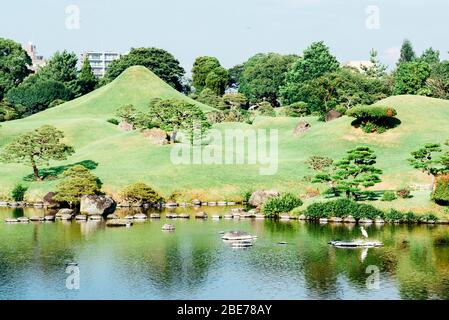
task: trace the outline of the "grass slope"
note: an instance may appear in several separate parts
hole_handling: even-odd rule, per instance
[[[76,153],[66,161],[53,163],[49,166],[61,166],[86,161],[98,164],[93,171],[103,182],[103,190],[116,195],[127,184],[140,181],[148,183],[166,196],[175,193],[182,193],[181,199],[223,200],[238,199],[245,190],[260,188],[272,188],[282,191],[291,191],[303,194],[309,189],[318,187],[309,183],[304,177],[312,174],[305,162],[312,155],[322,155],[340,159],[348,149],[361,145],[367,145],[373,148],[378,156],[378,166],[384,170],[383,181],[377,189],[392,189],[412,184],[430,184],[429,177],[410,167],[406,160],[412,151],[428,142],[442,142],[449,138],[449,101],[415,96],[393,96],[380,103],[394,106],[397,110],[401,125],[383,134],[367,134],[351,126],[352,119],[344,117],[325,124],[312,117],[301,119],[309,122],[312,126],[306,133],[296,137],[292,133],[299,119],[283,117],[272,118],[258,117],[252,126],[239,123],[222,123],[215,127],[222,130],[233,128],[250,129],[277,129],[279,133],[279,166],[276,175],[264,176],[259,174],[259,165],[173,165],[170,160],[171,146],[152,146],[137,132],[124,132],[105,120],[113,115],[117,107],[129,102],[140,108],[145,108],[151,98],[155,97],[188,99],[175,91],[146,69],[133,66],[112,83],[81,98],[25,119],[4,123],[0,129],[0,148],[20,133],[45,124],[52,124],[65,132],[67,142],[75,147]],[[0,194],[7,194],[15,183],[23,182],[23,178],[31,173],[30,168],[13,164],[0,164]],[[429,192],[417,192],[413,199],[406,201],[399,200],[391,203],[379,203],[380,206],[394,206],[421,211],[438,208],[429,201]],[[57,179],[43,182],[26,182],[30,186],[29,197],[36,199],[54,189]],[[202,104],[204,111],[212,109]]]

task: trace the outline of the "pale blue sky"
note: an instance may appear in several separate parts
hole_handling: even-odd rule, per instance
[[[340,61],[355,60],[366,60],[371,47],[377,49],[382,60],[391,65],[395,63],[397,52],[404,38],[410,39],[418,53],[430,46],[440,50],[443,58],[447,58],[449,49],[449,1],[445,0],[234,0],[219,1],[209,0],[126,0],[16,0],[3,1],[1,5],[0,20],[0,37],[11,38],[22,43],[30,41],[36,44],[39,51],[47,57],[57,50],[67,49],[78,54],[86,50],[105,50],[127,52],[131,47],[152,46],[163,48],[171,52],[178,58],[188,73],[196,56],[204,55],[216,56],[226,68],[242,62],[257,52],[299,53],[313,41],[324,40]],[[80,30],[70,30],[66,28],[66,9],[67,5],[77,5],[80,10]],[[379,29],[370,30],[366,26],[367,15],[366,8],[370,5],[379,6]]]

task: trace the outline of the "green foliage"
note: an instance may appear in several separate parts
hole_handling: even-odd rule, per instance
[[[400,57],[398,62],[398,66],[404,63],[406,63],[414,61],[416,59],[416,55],[413,49],[412,43],[407,39],[405,39],[401,47],[400,53]]]
[[[244,69],[244,65],[242,64],[240,64],[228,69],[229,78],[231,87],[239,87],[240,83],[240,78],[242,73]]]
[[[215,69],[221,67],[220,63],[217,58],[208,56],[200,56],[202,57],[197,57],[194,63],[192,70],[192,83],[196,90],[196,92],[201,92],[206,86],[206,80],[209,74]]]
[[[378,60],[377,55],[378,54],[376,50],[372,49],[370,52],[370,61],[372,65],[370,67],[362,66],[361,68],[365,73],[368,77],[376,78],[379,79],[385,76],[386,74],[387,67]]]
[[[336,191],[345,193],[348,198],[358,199],[358,197],[364,193],[360,188],[362,186],[366,188],[373,186],[381,181],[378,175],[383,171],[373,166],[376,162],[376,156],[373,150],[367,147],[360,146],[347,152],[347,155],[333,165],[332,173],[326,172],[320,173],[316,175],[313,181],[314,183],[323,182],[330,182]]]
[[[80,198],[84,195],[89,195],[98,194],[100,191],[100,183],[97,177],[96,177],[85,167],[81,165],[75,165],[62,173],[61,181],[58,183],[57,188],[56,194],[54,198],[55,200],[63,202],[67,202],[71,204],[76,204],[80,202]]]
[[[430,76],[426,82],[427,87],[429,90],[432,97],[444,99],[449,99],[449,61],[446,60],[436,64],[431,65],[432,67],[432,72]]]
[[[432,200],[433,200],[437,203],[443,205],[448,205],[449,203],[449,175],[447,174],[437,177],[435,183],[435,188],[432,194]]]
[[[71,99],[72,95],[71,91],[61,82],[53,80],[44,80],[38,77],[34,79],[30,77],[17,87],[11,89],[7,94],[8,99],[14,106],[22,106],[26,109],[22,110],[26,116],[44,110],[55,100],[61,99],[66,101]]]
[[[384,217],[384,213],[380,210],[371,205],[362,203],[358,205],[357,210],[353,213],[353,217],[356,219],[364,219],[362,218],[374,220],[378,217]]]
[[[86,57],[83,62],[82,67],[78,75],[77,81],[77,90],[76,95],[79,96],[86,94],[94,90],[98,84],[98,81],[93,72],[88,58]]]
[[[332,166],[333,162],[334,161],[330,158],[321,156],[311,156],[307,161],[307,163],[312,170],[320,172],[324,172],[325,171]]]
[[[19,115],[18,113],[12,104],[6,99],[5,99],[1,101],[0,102],[0,122],[12,120],[16,119]]]
[[[32,63],[30,58],[27,53],[20,44],[8,39],[0,38],[0,102],[6,93],[12,88],[20,84],[31,72],[28,68]]]
[[[377,105],[365,106],[367,105],[360,105],[346,111],[346,115],[357,119],[353,123],[353,125],[361,127],[363,131],[369,133],[373,132],[382,133],[388,129],[396,126],[398,121],[398,120],[394,118],[397,114],[396,110],[392,107]]]
[[[180,66],[179,61],[174,58],[173,55],[162,49],[154,48],[132,48],[129,54],[123,56],[119,59],[112,62],[107,71],[105,76],[110,82],[117,77],[130,66],[140,65],[146,67],[171,86],[179,91],[183,90],[182,82],[182,78],[185,73],[184,69]]]
[[[124,200],[133,203],[160,203],[164,199],[155,191],[149,186],[144,183],[135,183],[128,186],[122,191],[122,196]]]
[[[243,69],[240,74],[239,81],[239,92],[245,95],[251,103],[255,103],[266,100],[274,106],[278,106],[279,89],[284,83],[286,75],[292,65],[299,58],[294,55],[282,55],[275,53],[269,53],[265,54],[259,53],[252,57],[243,64]]]
[[[301,102],[296,102],[289,105],[283,107],[283,113],[285,116],[292,117],[301,117],[307,115],[308,111],[309,108],[307,103],[300,101]]]
[[[24,197],[28,189],[28,187],[24,186],[21,184],[16,184],[12,190],[11,192],[11,196],[14,201],[23,201],[24,199]]]
[[[129,104],[119,107],[115,114],[116,116],[120,118],[127,123],[135,125],[136,121],[139,116],[139,112],[138,111],[133,105]]]
[[[109,118],[111,119],[107,119],[107,123],[108,122],[112,124],[117,125],[121,122],[120,121],[114,118]]]
[[[434,50],[431,46],[430,48],[426,49],[419,58],[419,61],[425,62],[431,66],[435,65],[439,63],[440,63],[440,53],[438,50]]]
[[[64,137],[63,132],[58,130],[54,127],[49,125],[45,125],[35,130],[24,134],[23,134],[15,139],[15,140],[5,147],[0,154],[0,161],[10,163],[20,163],[31,166],[33,169],[34,175],[37,180],[42,180],[37,166],[43,164],[48,164],[49,160],[65,160],[70,155],[74,153],[74,148],[60,142]]]
[[[414,61],[413,62],[401,63],[396,71],[394,75],[394,81],[393,94],[398,95],[404,94],[423,95],[430,95],[430,90],[426,86],[426,80],[430,77],[431,73],[431,68],[426,62]]]
[[[219,108],[223,105],[223,101],[214,91],[209,88],[204,88],[201,92],[198,97],[197,100],[198,101],[212,107]]]
[[[381,201],[391,202],[392,201],[396,200],[397,198],[395,193],[391,191],[385,191],[382,196]]]
[[[232,109],[230,110],[226,110],[210,112],[207,114],[207,118],[210,123],[233,122],[243,122],[248,124],[252,124],[255,116],[254,113],[243,109]]]
[[[374,219],[378,217],[383,217],[384,213],[371,205],[365,204],[359,204],[355,202],[348,199],[339,199],[337,200],[319,203],[314,203],[309,206],[305,212],[306,217],[312,220],[317,220],[321,218],[339,217],[342,218],[350,216],[358,220],[364,218],[370,219]]]
[[[222,100],[223,104],[219,107],[222,109],[232,109],[230,110],[237,109],[242,109],[247,107],[247,100],[245,96],[243,94],[239,93],[228,93],[223,95]]]
[[[61,99],[55,99],[55,100],[51,102],[48,106],[48,108],[52,108],[62,104],[68,101]]]
[[[276,113],[274,109],[270,103],[266,101],[262,101],[264,102],[261,102],[257,105],[259,106],[257,110],[260,115],[265,116],[275,117],[276,115]]]
[[[384,217],[385,221],[390,222],[400,222],[403,220],[404,214],[401,212],[394,209],[391,209],[390,211],[386,213]]]
[[[292,82],[297,83],[315,79],[325,74],[338,70],[339,64],[336,58],[330,52],[328,47],[322,41],[313,43],[312,42],[311,46],[304,50],[303,54],[293,65],[287,77],[287,85]]]
[[[439,174],[449,173],[449,152],[442,154],[443,150],[440,144],[430,143],[425,145],[421,148],[411,153],[412,158],[408,159],[411,166],[424,172],[430,175],[435,176]]]
[[[343,106],[347,109],[355,106],[359,104],[371,104],[383,98],[387,97],[390,93],[390,88],[388,84],[385,80],[381,79],[372,78],[351,69],[346,68],[342,68],[337,71],[329,73],[314,79],[303,82],[292,82],[281,90],[283,104],[289,104],[301,101],[307,103],[308,107],[307,114],[318,114],[324,117],[325,114],[338,106]]]
[[[267,216],[272,217],[278,217],[282,213],[287,213],[297,207],[301,206],[303,203],[299,198],[290,193],[287,193],[277,197],[271,198],[264,204],[262,208],[262,212]]]
[[[150,107],[149,112],[144,116],[148,117],[149,121],[156,126],[168,132],[172,132],[171,139],[172,143],[176,142],[176,136],[179,130],[184,132],[192,143],[195,133],[202,134],[210,128],[210,124],[204,114],[198,106],[189,103],[181,100],[161,100]]]
[[[213,91],[216,95],[221,96],[224,94],[225,90],[229,83],[229,75],[227,70],[222,67],[218,67],[214,69],[207,75],[207,77],[205,83],[206,88],[208,88]]]

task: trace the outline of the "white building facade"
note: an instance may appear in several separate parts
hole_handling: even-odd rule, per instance
[[[83,63],[85,58],[88,57],[93,72],[96,77],[104,77],[109,66],[113,61],[119,59],[121,56],[121,54],[116,52],[89,51],[88,51],[81,55],[81,63]]]

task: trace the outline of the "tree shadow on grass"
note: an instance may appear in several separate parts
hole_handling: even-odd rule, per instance
[[[83,166],[87,169],[89,170],[93,170],[97,168],[98,164],[98,163],[91,160],[84,160],[79,162],[67,165],[47,168],[41,169],[39,171],[39,175],[45,180],[54,180],[58,178],[60,174],[64,172],[66,170],[74,166],[79,165]],[[31,174],[24,177],[23,180],[32,182],[36,180],[33,174]],[[102,184],[99,180],[100,185]]]

